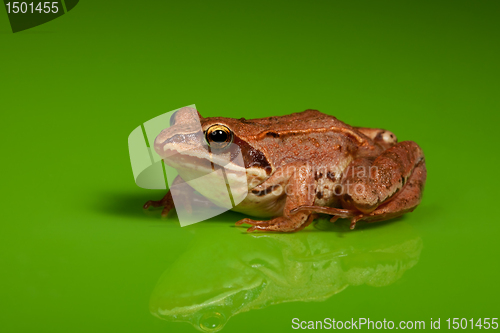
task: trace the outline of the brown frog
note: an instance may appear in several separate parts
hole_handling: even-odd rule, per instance
[[[163,160],[178,170],[181,178],[184,170],[196,168],[210,168],[210,163],[217,163],[217,156],[232,153],[225,149],[237,150],[243,158],[247,178],[248,196],[232,210],[270,220],[256,220],[245,218],[235,224],[250,224],[248,231],[256,230],[290,232],[301,230],[310,224],[319,213],[333,215],[332,222],[339,218],[349,218],[353,230],[359,220],[372,222],[391,219],[413,211],[420,202],[426,177],[426,167],[422,149],[413,141],[398,142],[394,134],[386,130],[350,126],[334,117],[315,110],[309,110],[284,116],[255,119],[237,119],[218,117],[204,118],[193,108],[184,108],[177,111],[171,120],[172,126],[160,133],[155,141],[155,150],[161,157],[174,154],[178,157]],[[169,191],[162,200],[148,201],[143,208],[163,206],[162,216],[166,216],[174,207],[172,196]],[[193,117],[197,118],[198,126],[192,126]]]

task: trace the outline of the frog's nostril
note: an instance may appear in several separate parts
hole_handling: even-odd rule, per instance
[[[164,144],[179,143],[185,143],[189,144],[200,143],[199,137],[201,132],[197,132],[199,133],[176,134],[164,141]]]
[[[170,126],[174,126],[176,121],[176,115],[177,115],[179,111],[177,111],[173,113],[170,118],[169,123],[170,121]]]

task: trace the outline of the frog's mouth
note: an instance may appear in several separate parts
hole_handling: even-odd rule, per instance
[[[204,173],[208,173],[212,172],[214,167],[212,164],[209,154],[205,152],[196,152],[191,150],[187,150],[180,152],[175,149],[170,149],[166,148],[160,155],[163,159],[166,164],[178,170],[181,169],[186,169],[195,171],[199,171]]]
[[[243,160],[241,153],[237,155],[230,152],[214,154],[205,147],[183,147],[167,145],[158,148],[155,144],[155,150],[162,158],[166,164],[178,170],[181,169],[190,170],[207,174],[221,168],[225,169],[226,172],[240,174],[245,171]]]
[[[232,209],[237,205],[244,200],[248,193],[248,182],[245,168],[232,160],[228,152],[224,157],[219,154],[214,154],[201,147],[200,148],[175,150],[167,148],[161,151],[165,164],[177,170],[177,173],[185,184],[179,183],[176,186],[178,190],[173,190],[172,195],[183,195],[180,193],[185,192],[185,186],[188,185],[209,201],[216,206],[224,208],[227,210]],[[178,203],[185,202],[186,198],[176,200],[174,196],[174,201]],[[189,210],[186,207],[186,214]]]

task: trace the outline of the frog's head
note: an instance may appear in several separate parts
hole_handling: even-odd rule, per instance
[[[252,187],[258,184],[271,173],[272,169],[264,150],[259,148],[253,135],[263,130],[256,124],[239,119],[225,118],[221,117],[203,118],[196,109],[186,107],[178,110],[170,117],[170,126],[162,131],[156,138],[154,144],[155,151],[164,159],[165,163],[178,170],[180,175],[186,180],[210,173],[218,166],[224,167],[229,178],[232,173],[236,174],[244,172],[248,178],[248,187]]]

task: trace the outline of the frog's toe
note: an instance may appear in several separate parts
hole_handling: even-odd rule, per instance
[[[304,205],[295,208],[290,211],[291,215],[301,211],[307,211],[324,214],[333,215],[338,217],[336,218],[348,218],[352,217],[356,214],[356,210],[340,208],[328,207],[324,206]]]
[[[158,207],[162,206],[162,200],[155,201],[153,200],[149,200],[143,205],[143,209],[148,209],[150,207]]]
[[[252,225],[252,227],[248,228],[246,232],[252,232],[256,230],[270,232],[294,232],[302,230],[306,227],[311,223],[315,216],[316,215],[312,214],[303,219],[292,218],[284,217],[277,217],[271,220],[267,221],[257,221],[249,219],[245,219],[238,221],[239,225],[244,223]]]
[[[150,200],[148,201],[143,205],[143,209],[148,209],[151,207],[157,208],[158,207],[163,207],[161,215],[162,218],[165,218],[172,209],[174,209],[174,204],[170,190],[161,200]]]
[[[236,226],[240,226],[243,224],[248,224],[252,226],[246,230],[248,231],[246,232],[252,232],[256,230],[268,231],[273,231],[271,230],[270,230],[271,222],[272,221],[262,221],[254,220],[247,218],[246,218],[236,222]]]
[[[253,220],[248,218],[244,218],[244,219],[237,221],[236,224],[237,226],[241,226],[243,224],[249,224],[253,226],[257,225],[261,225],[266,224],[266,225],[270,222],[268,221],[263,221]]]
[[[331,224],[332,223],[336,222],[339,218],[339,216],[333,216],[330,220]]]
[[[353,230],[355,229],[356,225],[357,222],[365,218],[367,216],[364,214],[362,214],[351,218],[350,229]]]
[[[235,223],[236,226],[241,226],[243,224],[247,223],[246,220],[251,220],[247,218],[243,218],[245,219],[240,220]]]
[[[264,226],[265,225],[253,225],[253,226],[247,229],[246,231],[249,233],[250,233],[257,230],[266,231],[277,231],[275,230],[270,229],[268,225]]]

